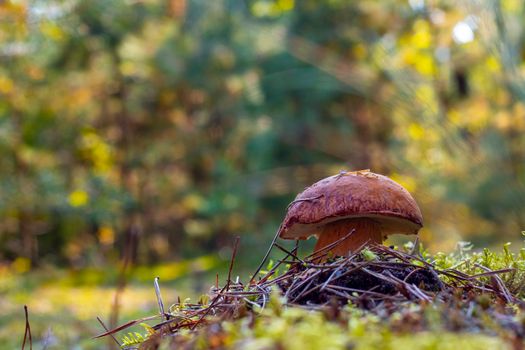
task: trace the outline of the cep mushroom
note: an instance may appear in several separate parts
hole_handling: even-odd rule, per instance
[[[407,190],[397,183],[385,176],[373,173],[367,170],[352,172],[345,172],[320,180],[300,193],[288,208],[287,214],[279,230],[279,237],[286,239],[306,239],[313,235],[317,236],[318,240],[314,251],[317,252],[343,238],[349,236],[329,250],[335,256],[344,256],[371,242],[381,244],[384,238],[392,233],[411,234],[417,234],[422,225],[422,214],[416,202]]]

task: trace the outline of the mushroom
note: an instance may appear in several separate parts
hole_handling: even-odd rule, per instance
[[[422,225],[422,214],[416,202],[407,190],[397,183],[385,176],[374,173],[366,170],[351,172],[344,172],[318,181],[297,195],[296,199],[289,205],[286,216],[279,230],[279,237],[286,239],[307,239],[314,234],[318,239],[314,251],[318,252],[329,245],[349,236],[329,250],[333,255],[344,256],[371,242],[381,244],[384,238],[392,233],[411,234],[417,234]]]

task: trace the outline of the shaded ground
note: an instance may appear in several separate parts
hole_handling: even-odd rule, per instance
[[[41,269],[21,274],[5,267],[0,270],[0,345],[0,349],[19,349],[24,335],[24,305],[28,306],[34,349],[108,349],[107,339],[94,340],[91,338],[102,330],[95,317],[100,316],[106,323],[109,318],[114,300],[117,271],[109,269],[100,270],[90,269],[74,271]],[[214,271],[218,268],[217,262],[206,256],[195,260],[147,267],[137,267],[132,271],[129,283],[120,297],[119,322],[156,312],[157,306],[151,275],[160,276],[165,286],[163,293],[167,299],[174,300],[181,295],[191,295],[208,288],[208,282],[213,276],[208,270],[213,267]]]
[[[387,348],[394,345],[415,346],[433,349],[449,349],[451,344],[442,344],[441,339],[450,339],[454,346],[469,349],[491,348],[497,338],[503,347],[519,349],[523,347],[525,303],[523,299],[525,282],[525,253],[514,254],[505,246],[503,252],[496,253],[487,250],[470,254],[462,251],[447,255],[441,254],[434,256],[413,249],[406,251],[375,245],[349,257],[333,259],[316,256],[300,259],[295,250],[289,251],[277,245],[285,254],[277,264],[272,264],[256,278],[244,284],[231,276],[231,267],[225,285],[212,287],[208,296],[196,302],[178,301],[162,313],[149,317],[150,326],[144,325],[145,334],[133,333],[124,338],[125,349],[154,349],[161,343],[167,344],[165,348],[232,349],[293,349],[292,345],[310,349],[326,348],[343,349]],[[107,333],[112,335],[143,322],[146,318],[131,321]],[[297,339],[290,338],[297,332]],[[333,334],[327,341],[329,332]]]
[[[301,259],[292,251],[285,252],[281,260],[270,264],[250,283],[239,280],[232,274],[203,260],[136,269],[121,299],[120,325],[136,319],[113,335],[122,345],[127,336],[128,349],[149,349],[163,342],[163,349],[315,349],[319,348],[364,350],[380,348],[470,349],[522,349],[523,343],[525,314],[523,305],[525,266],[525,253],[512,253],[506,245],[502,251],[462,252],[431,255],[426,253],[397,251],[384,247],[368,250],[359,255],[320,263],[310,258]],[[34,349],[107,349],[114,342],[110,337],[95,340],[90,337],[101,332],[96,316],[108,321],[115,290],[113,282],[117,271],[40,271],[35,275],[7,275],[4,269],[0,277],[0,349],[20,348],[24,323],[23,304],[29,305]],[[160,316],[151,277],[159,274],[166,315]],[[208,296],[190,300],[184,299],[216,283],[215,274],[218,270],[225,283],[211,288]],[[142,325],[143,316],[155,317]],[[100,287],[93,288],[92,283],[98,283]]]

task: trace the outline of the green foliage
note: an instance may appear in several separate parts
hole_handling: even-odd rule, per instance
[[[128,334],[123,336],[121,339],[121,344],[124,349],[141,343],[145,341],[146,339],[140,333],[136,332],[133,333],[129,332]]]
[[[128,332],[127,335],[122,336],[120,343],[122,349],[134,348],[147,340],[151,335],[155,334],[155,330],[151,327],[145,323],[141,323],[140,326],[142,326],[146,332],[144,335],[138,332]]]
[[[495,251],[485,248],[481,251],[475,252],[465,252],[461,247],[453,254],[437,254],[434,262],[436,266],[442,269],[454,268],[467,274],[472,275],[484,273],[488,271],[494,271],[508,269],[512,269],[512,271],[505,273],[499,275],[510,290],[517,295],[525,298],[525,249],[521,248],[518,254],[511,252],[509,248],[512,243],[505,243],[501,251]]]
[[[321,313],[295,308],[288,308],[280,314],[267,314],[263,317],[256,318],[254,325],[250,325],[246,319],[222,324],[227,335],[225,341],[226,348],[239,349],[265,349],[270,348],[293,349],[346,349],[350,348],[362,350],[375,349],[426,349],[439,350],[460,348],[469,350],[495,348],[511,349],[497,337],[478,334],[461,334],[449,332],[422,332],[418,333],[408,332],[397,333],[391,330],[390,325],[374,317],[356,314],[345,323],[329,322]]]
[[[278,226],[286,206],[297,192],[321,177],[346,169],[370,168],[393,177],[413,193],[426,215],[422,238],[434,250],[450,250],[461,235],[481,246],[501,240],[516,241],[524,221],[525,141],[525,98],[521,73],[524,24],[519,14],[524,1],[470,2],[467,7],[448,0],[430,2],[368,1],[217,0],[210,4],[194,0],[108,1],[69,2],[51,0],[40,3],[9,1],[0,4],[0,153],[0,259],[4,265],[21,257],[35,264],[46,262],[82,266],[115,262],[120,248],[138,236],[142,242],[131,247],[132,257],[147,262],[198,255],[217,250],[226,258],[232,235],[244,235],[243,242],[253,250],[263,245]],[[260,257],[243,253],[238,258],[252,262]]]
[[[377,258],[376,254],[369,250],[365,248],[361,253],[365,260],[368,261],[373,261],[377,259]]]

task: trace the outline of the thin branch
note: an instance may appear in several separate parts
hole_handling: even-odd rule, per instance
[[[301,259],[294,253],[289,251],[288,250],[277,243],[276,243],[273,245],[285,253],[289,254],[288,255],[288,256],[292,256],[295,259],[304,264],[305,262]]]
[[[101,318],[97,316],[97,319],[98,321],[106,332],[109,332],[109,330],[101,319]],[[121,345],[117,339],[115,338],[113,334],[109,334],[114,341],[117,345],[117,346],[121,347]]]
[[[32,338],[30,324],[29,322],[28,309],[27,305],[24,305],[25,321],[25,331],[23,340],[22,349],[23,350],[25,349],[25,345],[26,343],[27,337],[29,338],[29,342],[30,350],[32,350]]]
[[[268,258],[271,252],[271,251],[275,244],[279,236],[279,230],[278,229],[268,249],[261,262],[252,276],[248,283],[250,285],[251,285],[262,268],[264,264]]]

